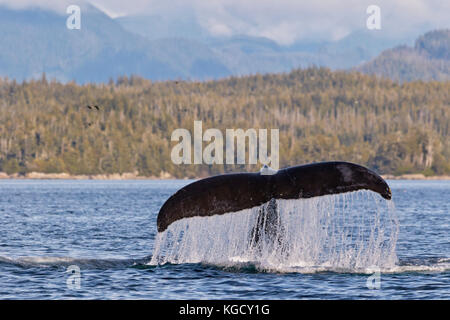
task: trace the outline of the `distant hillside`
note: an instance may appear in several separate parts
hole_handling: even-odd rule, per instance
[[[384,50],[400,43],[405,43],[404,39],[385,38],[385,34],[364,29],[355,31],[338,41],[327,41],[311,39],[296,42],[290,45],[281,45],[267,38],[244,35],[225,37],[213,36],[198,23],[194,15],[187,13],[178,19],[158,16],[131,16],[112,19],[97,8],[86,4],[82,9],[82,19],[81,30],[67,30],[66,25],[67,13],[34,8],[15,10],[0,5],[0,76],[21,81],[25,79],[39,79],[45,71],[47,78],[66,82],[74,79],[77,83],[96,82],[107,82],[111,78],[116,78],[123,75],[138,75],[152,80],[185,79],[206,80],[222,78],[233,75],[246,75],[260,73],[287,72],[299,67],[324,66],[334,69],[347,69],[369,60]]]
[[[213,52],[205,46],[193,41],[176,39],[151,41],[139,35],[126,31],[120,24],[92,6],[86,5],[82,10],[82,30],[67,30],[66,25],[67,15],[35,8],[15,10],[0,6],[0,76],[18,80],[38,78],[45,72],[49,79],[55,78],[61,81],[94,82],[106,82],[110,79],[126,74],[137,74],[150,79],[159,80],[183,78],[208,79],[215,77],[224,77],[230,74],[226,67],[218,60]]]
[[[414,47],[401,46],[383,52],[377,57],[371,61],[355,69],[368,74],[373,74],[399,81],[425,80],[450,81],[450,29],[445,30],[438,30],[429,32],[419,37],[416,41]]]
[[[311,68],[283,74],[271,74],[204,82],[153,82],[137,77],[121,77],[114,83],[81,86],[74,83],[62,84],[44,79],[20,83],[0,79],[0,171],[12,173],[42,172],[46,173],[65,172],[72,174],[104,174],[134,172],[144,176],[159,176],[164,172],[176,177],[196,177],[238,170],[258,171],[259,165],[236,166],[222,165],[175,165],[169,156],[175,143],[170,140],[172,132],[177,128],[185,128],[192,132],[194,120],[202,120],[204,130],[215,127],[223,132],[228,128],[278,128],[280,136],[280,167],[323,160],[346,160],[366,165],[384,174],[423,173],[427,175],[450,174],[450,82],[408,82],[403,84],[358,73],[335,72],[322,68]],[[98,105],[100,110],[88,110],[87,105]]]
[[[150,16],[127,16],[114,19],[127,30],[151,40],[162,38],[182,38],[202,43],[211,49],[214,53],[233,75],[246,75],[258,73],[288,72],[296,68],[313,66],[324,66],[334,69],[345,69],[353,67],[374,57],[382,51],[402,43],[410,42],[409,36],[400,39],[391,37],[385,33],[363,29],[356,30],[338,41],[308,40],[301,40],[289,45],[281,45],[267,38],[244,35],[225,37],[213,36],[197,22],[192,14],[188,13],[176,19],[156,15]]]

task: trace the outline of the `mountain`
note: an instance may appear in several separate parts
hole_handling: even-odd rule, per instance
[[[288,72],[295,68],[313,66],[324,66],[334,69],[346,69],[356,66],[373,58],[382,51],[402,43],[407,43],[411,41],[409,37],[400,38],[388,36],[384,33],[364,29],[356,30],[338,41],[306,40],[298,41],[290,45],[280,45],[271,39],[246,35],[227,36],[213,36],[197,22],[195,15],[188,13],[182,16],[170,17],[165,17],[157,15],[145,16],[140,15],[122,17],[114,19],[127,30],[151,40],[162,38],[172,38],[181,37],[185,39],[193,40],[203,44],[210,48],[213,52],[233,75],[242,75],[273,72]]]
[[[175,17],[171,17],[163,15],[139,15],[118,17],[114,19],[116,21],[126,30],[133,33],[138,34],[150,40],[155,40],[167,38],[180,38],[198,41],[205,41],[211,37],[207,31],[198,23],[195,16],[191,13],[183,13],[185,14]]]
[[[149,79],[160,80],[182,78],[209,79],[213,76],[222,77],[231,74],[209,48],[199,43],[187,40],[171,39],[151,41],[137,34],[127,31],[117,22],[93,6],[87,5],[82,8],[82,22],[80,30],[70,30],[66,28],[67,15],[36,8],[15,10],[0,6],[0,75],[19,80],[38,78],[45,72],[48,78],[53,78],[63,81],[75,80],[79,82],[104,82],[122,75],[138,74]]]
[[[380,30],[375,30],[361,29],[353,32],[337,41],[325,44],[318,49],[316,54],[319,56],[320,62],[319,64],[328,66],[334,69],[347,69],[368,61],[375,57],[384,50],[391,48],[400,44],[405,44],[412,43],[412,39],[408,36],[401,38],[388,35]]]
[[[67,14],[38,8],[16,9],[0,6],[0,77],[8,77],[18,81],[41,78],[44,72],[47,78],[67,82],[73,80],[79,83],[96,82],[105,82],[123,75],[137,75],[153,80],[211,80],[236,75],[288,72],[298,67],[321,66],[342,70],[349,69],[360,65],[360,71],[385,75],[397,79],[447,79],[448,64],[439,52],[445,48],[436,47],[435,40],[419,42],[414,48],[403,47],[387,51],[377,60],[370,61],[384,50],[402,44],[409,44],[409,37],[398,38],[366,29],[357,30],[337,41],[325,41],[312,38],[287,45],[282,45],[268,38],[245,35],[225,36],[212,35],[199,21],[194,13],[188,12],[176,15],[127,16],[113,19],[92,5],[83,4],[81,30],[70,30],[66,28]],[[401,64],[401,77],[394,71]]]
[[[414,47],[404,46],[400,46],[384,51],[374,59],[356,68],[356,70],[369,74],[373,74],[402,82],[416,80],[425,80],[450,81],[450,28],[443,30],[437,30],[429,32],[419,37],[415,42]]]

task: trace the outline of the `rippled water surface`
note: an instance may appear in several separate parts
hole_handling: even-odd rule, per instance
[[[333,212],[328,213],[329,208],[342,213],[348,212],[347,205],[320,198],[317,202],[280,204],[281,209],[286,210],[288,225],[293,226],[286,237],[293,246],[285,263],[290,263],[288,268],[269,254],[245,256],[244,240],[235,243],[232,251],[229,245],[236,238],[227,228],[236,228],[243,221],[251,225],[251,212],[228,217],[189,221],[174,226],[174,232],[185,237],[178,242],[184,245],[171,250],[177,254],[159,264],[151,263],[156,239],[156,218],[159,208],[169,196],[190,181],[84,181],[0,180],[0,299],[63,299],[72,298],[95,299],[324,299],[450,299],[450,181],[390,181],[398,224],[385,225],[393,221],[382,212],[375,216],[372,205],[362,203],[366,198],[351,198],[353,207],[359,213],[356,219],[349,215],[333,219]],[[197,236],[193,228],[198,228],[198,236],[206,236],[204,230],[209,230],[208,223],[213,224],[215,237],[210,244],[219,260],[207,259],[209,252],[198,240],[196,249],[192,247]],[[394,260],[389,250],[379,251],[374,249],[386,245],[381,236],[392,235],[399,225]],[[364,264],[358,265],[358,260],[382,265],[379,277]],[[365,233],[371,240],[372,247],[365,244]],[[226,256],[226,252],[238,252],[239,256]],[[217,256],[217,248],[223,248],[223,252]],[[314,219],[317,215],[314,210],[319,210],[320,218]],[[374,241],[369,234],[379,235]],[[337,228],[337,222],[347,227]],[[384,202],[377,205],[383,210]],[[312,266],[308,261],[321,264]],[[327,252],[320,252],[320,248],[326,248]],[[337,245],[345,249],[336,250]],[[370,196],[370,201],[378,201]]]

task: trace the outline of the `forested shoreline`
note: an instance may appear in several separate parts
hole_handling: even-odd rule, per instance
[[[0,171],[10,175],[25,175],[31,172],[52,173],[66,173],[72,175],[108,175],[130,173],[144,177],[160,177],[164,175],[179,178],[191,178],[232,171],[258,171],[260,165],[177,165],[171,162],[170,152],[175,143],[171,141],[171,132],[180,127],[192,131],[194,120],[202,120],[204,129],[215,128],[224,131],[228,128],[278,128],[280,137],[280,167],[318,161],[336,160],[351,161],[365,165],[382,174],[400,175],[419,172],[427,176],[450,174],[450,96],[450,82],[410,82],[402,84],[354,72],[333,72],[325,68],[309,68],[288,73],[235,77],[214,81],[200,82],[178,81],[154,82],[138,77],[122,77],[105,84],[78,85],[72,82],[65,84],[45,79],[18,83],[13,80],[0,79]]]

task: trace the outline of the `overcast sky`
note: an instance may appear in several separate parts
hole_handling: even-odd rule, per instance
[[[450,28],[450,0],[369,0],[318,0],[314,1],[306,0],[86,0],[104,11],[112,17],[131,15],[161,15],[166,17],[175,18],[189,13],[197,19],[198,23],[207,29],[211,34],[228,36],[238,34],[246,34],[254,36],[264,36],[283,44],[289,44],[297,40],[317,38],[331,40],[337,40],[357,29],[365,28],[368,15],[365,11],[369,5],[378,5],[381,10],[381,32],[385,31],[387,36],[400,36],[434,28]],[[78,0],[0,0],[0,3],[19,8],[35,4],[64,13],[68,4],[76,4]]]

